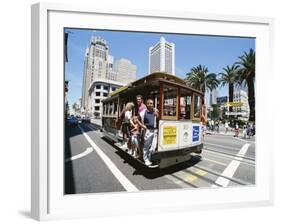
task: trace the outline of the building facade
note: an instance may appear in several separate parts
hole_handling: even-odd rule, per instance
[[[92,103],[89,100],[89,90],[90,86],[94,81],[96,79],[112,80],[116,80],[116,75],[113,71],[113,64],[114,60],[113,56],[109,55],[109,48],[106,41],[100,37],[92,37],[89,46],[86,50],[85,54],[84,67],[83,79],[82,94],[82,109],[81,107],[82,112],[88,111]]]
[[[241,106],[233,106],[233,112],[237,113],[243,121],[244,120],[248,120],[249,118],[249,114],[250,110],[248,102],[248,96],[247,92],[241,89],[239,90],[234,91],[233,98],[233,102],[236,102],[241,103]]]
[[[113,67],[113,71],[115,72],[117,81],[122,83],[127,84],[136,80],[136,74],[137,70],[136,65],[132,64],[128,59],[123,58],[115,61]]]
[[[102,112],[102,107],[101,103],[103,99],[107,97],[110,92],[125,85],[130,82],[135,81],[136,77],[136,66],[132,64],[129,60],[125,59],[119,59],[114,64],[114,57],[109,54],[109,47],[106,41],[100,37],[92,37],[88,48],[86,49],[84,63],[83,81],[82,88],[81,112],[88,115],[101,114]]]
[[[156,45],[149,48],[149,73],[158,72],[166,72],[175,75],[175,45],[176,44],[167,42],[164,37],[161,37],[159,42]]]
[[[113,80],[97,79],[96,80],[92,82],[89,88],[89,107],[87,112],[85,113],[90,114],[91,114],[98,118],[101,116],[103,107],[102,104],[102,100],[109,96],[109,94],[113,92],[117,89],[123,86],[124,86],[124,84]]]

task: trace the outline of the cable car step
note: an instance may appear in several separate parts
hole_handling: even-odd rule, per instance
[[[132,158],[139,162],[145,166],[149,168],[158,168],[159,166],[158,164],[146,165],[143,160],[136,158],[131,154],[129,153],[128,148],[123,146],[120,142],[116,142],[118,143],[114,143],[114,145],[124,152]]]

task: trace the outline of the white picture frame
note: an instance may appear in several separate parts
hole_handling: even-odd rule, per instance
[[[266,109],[269,105],[266,92],[271,92],[269,78],[262,74],[270,74],[273,45],[273,19],[269,18],[178,12],[133,10],[113,9],[98,9],[92,6],[67,5],[44,3],[32,4],[32,127],[32,164],[31,175],[32,179],[31,188],[31,214],[34,219],[43,220],[126,215],[127,210],[122,208],[128,204],[135,204],[135,209],[129,214],[149,213],[194,210],[200,209],[242,207],[268,205],[272,205],[274,196],[273,191],[273,143],[269,140],[273,137],[265,130],[270,130],[270,124],[273,120],[270,111]],[[133,193],[116,193],[73,195],[63,195],[63,115],[62,111],[63,105],[63,83],[64,79],[63,66],[63,27],[70,27],[117,30],[164,32],[235,36],[250,36],[256,38],[256,77],[256,121],[257,126],[256,151],[256,185],[247,187],[191,190],[184,190],[153,191]],[[266,119],[262,119],[265,115]]]

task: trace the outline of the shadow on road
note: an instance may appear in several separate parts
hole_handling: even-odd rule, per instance
[[[63,161],[64,163],[64,193],[67,194],[74,194],[76,193],[75,188],[75,183],[74,179],[73,166],[72,161],[67,162]],[[65,135],[64,154],[64,159],[69,158],[72,156],[70,140],[71,137],[81,134],[81,132],[79,128],[77,127],[65,127]]]
[[[146,178],[149,179],[153,179],[158,178],[162,176],[164,176],[168,174],[172,174],[179,171],[184,170],[195,165],[199,162],[201,161],[201,156],[197,155],[191,157],[191,160],[171,166],[163,169],[155,168],[149,168],[139,161],[133,158],[128,154],[113,144],[113,142],[108,139],[109,138],[103,137],[102,139],[116,149],[115,153],[125,161],[123,162],[128,164],[136,170],[133,173],[133,175],[142,175]]]
[[[164,176],[168,174],[172,174],[189,168],[195,165],[202,160],[200,156],[193,156],[192,155],[191,160],[177,164],[174,165],[166,168],[160,169],[159,168],[155,169],[150,169],[144,166],[143,167],[142,169],[136,169],[134,173],[132,174],[137,175],[142,175],[148,179],[153,179],[158,178]]]

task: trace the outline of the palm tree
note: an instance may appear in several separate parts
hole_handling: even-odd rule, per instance
[[[228,85],[228,88],[229,102],[233,102],[233,99],[234,85],[237,81],[238,75],[238,71],[239,67],[237,64],[233,64],[230,68],[230,66],[223,68],[223,72],[219,73],[221,76],[220,81],[222,86]],[[232,110],[232,106],[230,106],[229,109],[230,113]]]
[[[212,91],[218,87],[220,82],[219,81],[217,78],[217,75],[214,73],[208,73],[208,68],[204,66],[200,65],[197,66],[190,69],[192,70],[190,72],[186,74],[186,78],[185,78],[187,85],[189,85],[191,87],[199,90],[205,94],[206,90]]]
[[[203,99],[205,100],[205,94],[206,90],[209,90],[210,92],[218,87],[220,82],[219,81],[217,78],[217,75],[214,73],[208,73],[208,68],[204,66],[200,65],[197,66],[190,69],[192,70],[190,72],[186,74],[186,76],[185,80],[187,85],[193,88],[200,90],[204,95]],[[205,108],[206,114],[207,112],[206,105],[206,101],[205,103],[204,101]],[[194,102],[196,106],[197,103],[198,102]],[[207,118],[205,115],[205,119]],[[204,111],[203,114],[205,114]],[[203,121],[206,122],[206,121],[207,120]]]
[[[239,76],[238,75],[239,80],[239,84],[241,85],[246,82],[248,89],[248,101],[250,109],[250,113],[249,118],[250,121],[255,121],[255,83],[254,85],[255,79],[255,53],[253,49],[249,49],[251,50],[247,53],[246,51],[242,56],[239,57],[239,61],[236,63],[241,66],[241,67],[238,72]]]

